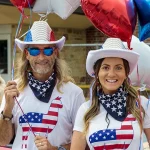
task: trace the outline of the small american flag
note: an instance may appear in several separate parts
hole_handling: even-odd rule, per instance
[[[123,121],[120,129],[112,129],[100,130],[94,133],[89,137],[89,141],[95,150],[114,150],[112,149],[124,150],[128,148],[133,139],[133,132],[132,121],[134,121],[136,120],[134,116],[133,118],[133,115],[129,114],[125,120]]]
[[[26,114],[25,114],[19,118],[19,122],[22,127],[23,134],[22,135],[22,139],[23,143],[22,145],[22,149],[27,149],[27,146],[28,136],[31,131],[37,134],[45,134],[46,137],[52,131],[56,125],[58,120],[58,117],[59,109],[63,107],[62,103],[61,102],[61,97],[58,97],[54,99],[50,105],[49,109],[47,114],[38,113],[34,112],[30,112]],[[27,122],[27,119],[31,126],[31,130]]]

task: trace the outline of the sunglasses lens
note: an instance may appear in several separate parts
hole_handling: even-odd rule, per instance
[[[37,48],[28,48],[28,50],[30,54],[30,55],[35,56],[39,55],[40,54],[40,50]]]
[[[28,48],[28,50],[31,56],[36,56],[40,54],[40,49],[36,48]],[[49,48],[45,48],[43,51],[44,55],[49,56],[53,54],[53,48],[51,47]]]
[[[44,51],[44,55],[49,56],[53,54],[53,48],[49,47],[51,48],[45,48]]]

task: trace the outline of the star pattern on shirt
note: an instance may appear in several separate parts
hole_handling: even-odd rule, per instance
[[[101,130],[97,132],[94,133],[89,139],[90,142],[96,141],[94,142],[99,141],[100,141],[115,140],[116,138],[116,131],[114,130],[108,129],[110,130],[106,129],[108,130]]]
[[[28,122],[36,123],[34,122],[40,123],[42,120],[43,115],[40,113],[30,113],[26,114],[20,117],[19,122],[22,123],[26,123],[28,119]]]

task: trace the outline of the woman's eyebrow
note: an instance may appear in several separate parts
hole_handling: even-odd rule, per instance
[[[114,65],[117,66],[125,66],[122,64],[116,64],[118,65]]]
[[[111,66],[108,64],[102,64],[102,66]],[[114,66],[120,66],[118,65],[123,66],[123,64],[122,64],[117,64]]]
[[[102,66],[106,65],[107,66],[111,66],[108,64],[102,64]]]

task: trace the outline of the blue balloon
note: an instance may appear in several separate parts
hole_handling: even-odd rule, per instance
[[[140,41],[144,41],[146,39],[150,37],[150,0],[134,0],[137,10],[139,19],[139,37]]]

